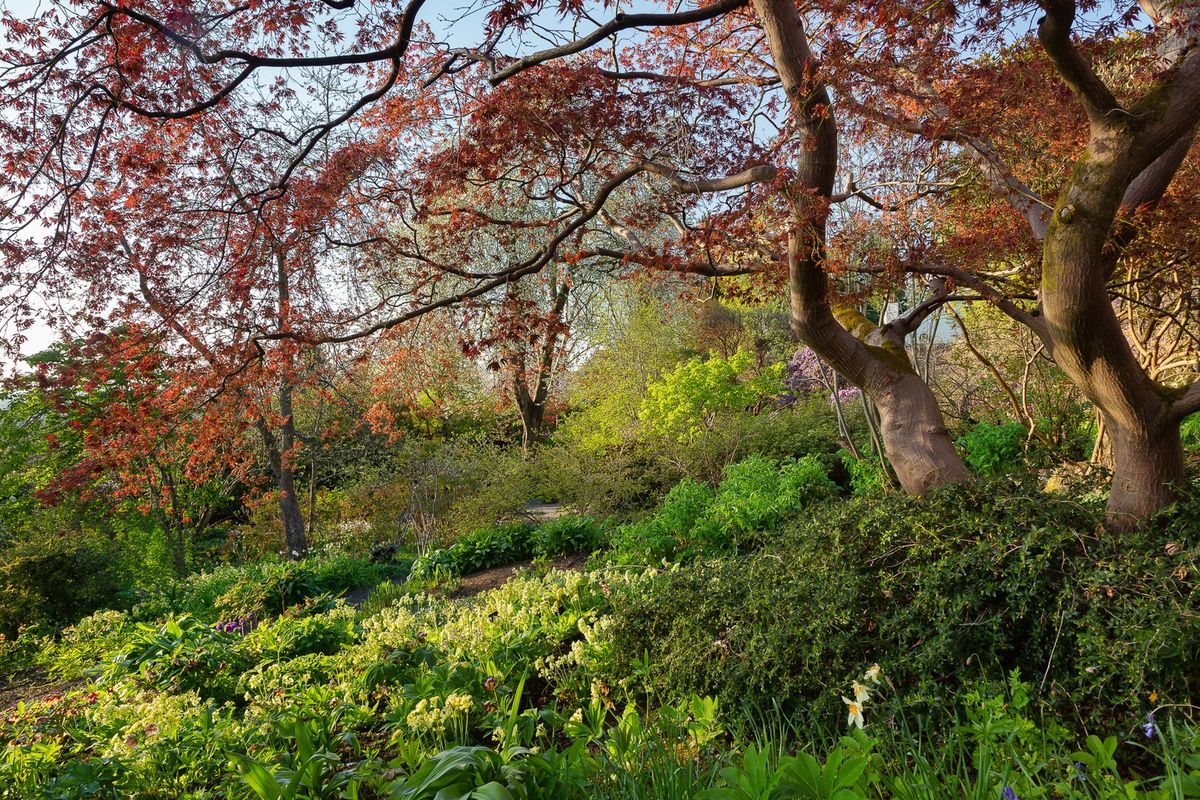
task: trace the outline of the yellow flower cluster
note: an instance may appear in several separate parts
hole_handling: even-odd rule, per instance
[[[448,696],[444,701],[439,697],[423,698],[406,717],[407,726],[418,735],[427,734],[439,739],[444,739],[448,732],[457,736],[465,732],[467,719],[474,708],[474,699],[468,694],[456,693]]]

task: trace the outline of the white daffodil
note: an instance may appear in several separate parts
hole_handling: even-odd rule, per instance
[[[856,681],[852,681],[852,691],[856,702],[860,704],[864,703],[870,699],[870,690],[864,685]]]
[[[864,674],[864,680],[878,684],[881,678],[881,667],[877,664],[873,664]]]
[[[860,729],[864,727],[864,721],[862,711],[862,704],[843,696],[842,698],[848,707],[848,715],[847,724],[852,727],[856,726]]]

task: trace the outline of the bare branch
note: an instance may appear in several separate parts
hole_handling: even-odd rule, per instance
[[[1038,37],[1062,78],[1079,98],[1093,126],[1109,127],[1125,114],[1111,91],[1098,76],[1084,57],[1075,46],[1072,36],[1072,28],[1077,10],[1074,0],[1044,0],[1041,4],[1046,13],[1038,23]]]
[[[712,19],[744,6],[748,0],[717,0],[717,2],[687,12],[627,14],[619,11],[611,20],[585,36],[557,47],[542,50],[519,59],[489,77],[489,82],[495,86],[534,66],[581,52],[621,31],[641,27],[679,26]]]

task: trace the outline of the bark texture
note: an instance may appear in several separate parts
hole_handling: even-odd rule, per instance
[[[795,165],[796,179],[787,190],[791,213],[788,241],[789,284],[792,327],[798,337],[839,373],[866,393],[879,409],[885,451],[905,492],[916,494],[969,478],[969,472],[953,446],[937,401],[928,385],[915,374],[903,346],[904,328],[878,329],[860,316],[846,315],[854,334],[838,320],[831,305],[829,280],[825,270],[827,221],[837,165],[837,128],[827,87],[812,78],[816,68],[802,22],[792,0],[754,0],[772,56],[791,107],[792,119],[804,141]]]
[[[1098,409],[1113,446],[1114,473],[1107,513],[1110,528],[1130,529],[1175,499],[1185,473],[1178,423],[1193,406],[1152,381],[1136,358],[1108,294],[1107,284],[1117,264],[1121,248],[1136,231],[1121,218],[1160,200],[1193,140],[1200,115],[1200,56],[1194,46],[1177,51],[1175,64],[1164,62],[1162,76],[1129,108],[1122,108],[1075,47],[1070,34],[1075,4],[1062,2],[1051,5],[1039,28],[1039,38],[1065,82],[1072,88],[1089,117],[1089,140],[1061,193],[1043,241],[1041,300],[1053,358]]]

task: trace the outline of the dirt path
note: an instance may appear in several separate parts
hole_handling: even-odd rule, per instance
[[[46,675],[39,670],[31,672],[18,678],[13,682],[0,684],[0,712],[9,710],[21,702],[27,703],[64,693],[87,683],[87,679],[83,677],[65,681],[49,681]]]
[[[515,564],[484,570],[461,578],[459,588],[450,596],[456,598],[465,598],[496,588],[508,582],[516,571],[532,567],[532,561],[523,561]],[[553,569],[579,571],[587,561],[589,556],[585,554],[575,554],[554,559],[550,565]]]
[[[484,570],[464,576],[460,579],[458,588],[448,596],[452,598],[467,598],[503,585],[510,580],[517,570],[533,568],[533,563],[530,559],[512,564]],[[550,567],[557,570],[569,570],[580,571],[589,558],[588,554],[575,554],[557,558],[550,562]],[[359,607],[377,587],[363,587],[346,592],[342,597],[348,605]],[[400,579],[393,583],[403,583]]]

